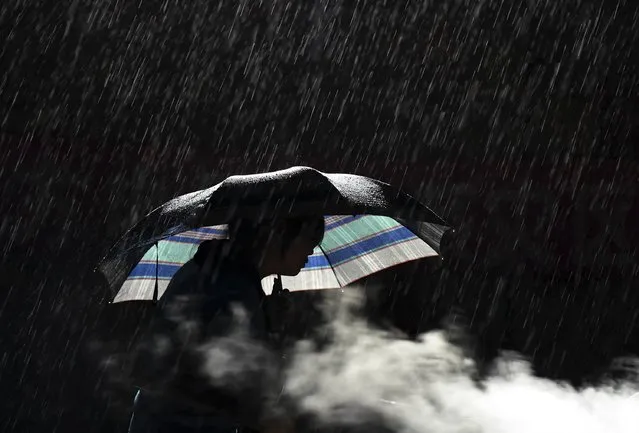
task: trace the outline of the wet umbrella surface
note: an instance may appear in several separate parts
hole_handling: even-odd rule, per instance
[[[290,391],[316,426],[326,419],[366,426],[421,431],[637,431],[636,397],[631,398],[639,340],[637,265],[637,100],[637,5],[627,1],[596,2],[420,1],[376,2],[162,2],[23,2],[9,0],[0,4],[0,251],[1,389],[0,432],[126,432],[131,400],[129,391],[113,390],[92,349],[102,330],[110,290],[91,272],[106,248],[155,205],[220,182],[232,174],[262,172],[307,165],[329,173],[353,173],[379,179],[411,192],[458,230],[441,271],[410,263],[377,276],[380,289],[371,294],[375,323],[388,323],[413,337],[442,326],[453,308],[462,310],[469,333],[462,349],[433,333],[422,343],[385,335],[342,315],[331,330],[335,344],[321,349],[300,347],[291,373]],[[469,379],[490,372],[493,359],[502,373],[487,381],[484,392],[472,386]],[[621,385],[606,389],[601,378],[617,379]],[[511,360],[511,352],[530,361],[530,367]],[[317,301],[298,294],[295,301],[305,305]],[[598,385],[578,392],[561,381],[577,386]]]
[[[177,197],[162,205],[138,222],[114,245],[98,267],[115,293],[114,302],[133,300],[159,300],[175,272],[194,256],[198,244],[207,240],[221,240],[230,238],[227,224],[242,217],[262,222],[274,218],[314,215],[324,215],[325,230],[322,242],[318,245],[300,274],[293,278],[279,276],[288,290],[312,290],[341,288],[369,275],[403,263],[438,255],[443,235],[451,228],[430,209],[407,194],[390,185],[367,177],[341,173],[322,173],[310,167],[293,167],[285,170],[241,176],[233,176],[212,187]],[[262,281],[264,290],[268,293],[273,285],[273,277]]]

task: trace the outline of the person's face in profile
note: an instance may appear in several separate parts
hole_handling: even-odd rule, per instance
[[[281,275],[294,276],[298,274],[307,262],[309,257],[313,252],[316,246],[318,246],[321,240],[318,241],[318,235],[317,234],[318,228],[304,227],[298,235],[291,242],[288,248],[283,253],[281,263]],[[321,230],[323,234],[323,226]]]
[[[281,268],[282,266],[281,275],[294,276],[298,274],[308,261],[308,257],[312,254],[315,247],[316,246],[310,239],[303,236],[297,236],[291,243],[288,249],[284,253],[282,257]]]

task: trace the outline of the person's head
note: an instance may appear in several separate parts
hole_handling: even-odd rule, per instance
[[[235,249],[251,256],[258,266],[262,277],[273,274],[292,276],[297,275],[304,266],[315,248],[323,239],[325,225],[323,216],[312,216],[308,217],[282,218],[268,221],[258,222],[247,220],[239,220],[229,224],[229,237]]]

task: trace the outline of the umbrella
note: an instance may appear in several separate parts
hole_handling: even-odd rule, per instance
[[[435,256],[439,253],[430,245],[394,219],[385,216],[358,215],[354,216],[325,216],[326,229],[323,241],[314,251],[309,260],[298,276],[292,277],[282,276],[282,285],[290,291],[341,288],[365,276],[408,261]],[[226,225],[220,225],[192,230],[168,237],[150,248],[131,272],[114,299],[115,302],[134,300],[152,300],[157,286],[157,296],[161,297],[168,286],[170,280],[180,267],[193,257],[200,243],[207,240],[222,239],[228,238],[228,229]],[[275,276],[262,279],[263,290],[268,294],[274,284]]]
[[[413,198],[388,184],[362,176],[338,173],[324,173],[309,167],[294,167],[285,170],[251,175],[233,176],[210,188],[175,198],[151,212],[126,233],[102,261],[99,267],[115,296],[114,301],[154,299],[161,296],[173,274],[195,254],[198,244],[206,240],[227,238],[227,223],[235,218],[270,218],[280,216],[298,216],[321,213],[325,215],[326,229],[324,240],[314,252],[306,266],[297,277],[283,277],[282,282],[288,290],[304,290],[342,287],[370,274],[407,261],[438,255],[440,240],[448,227],[444,221],[428,208]],[[263,286],[268,293],[273,277],[263,279]]]

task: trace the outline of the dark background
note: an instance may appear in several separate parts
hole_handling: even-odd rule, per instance
[[[441,275],[400,273],[411,286],[387,297],[398,324],[413,333],[431,327],[454,304],[464,308],[488,352],[514,348],[532,359],[538,374],[577,383],[598,374],[615,357],[639,353],[637,265],[638,169],[638,13],[631,2],[617,1],[375,1],[354,2],[222,1],[7,1],[0,6],[0,191],[1,278],[0,431],[125,431],[127,398],[107,392],[104,377],[85,351],[109,296],[91,269],[118,235],[150,209],[176,195],[215,184],[229,175],[308,164],[322,170],[356,172],[402,185],[458,227],[453,253]]]

